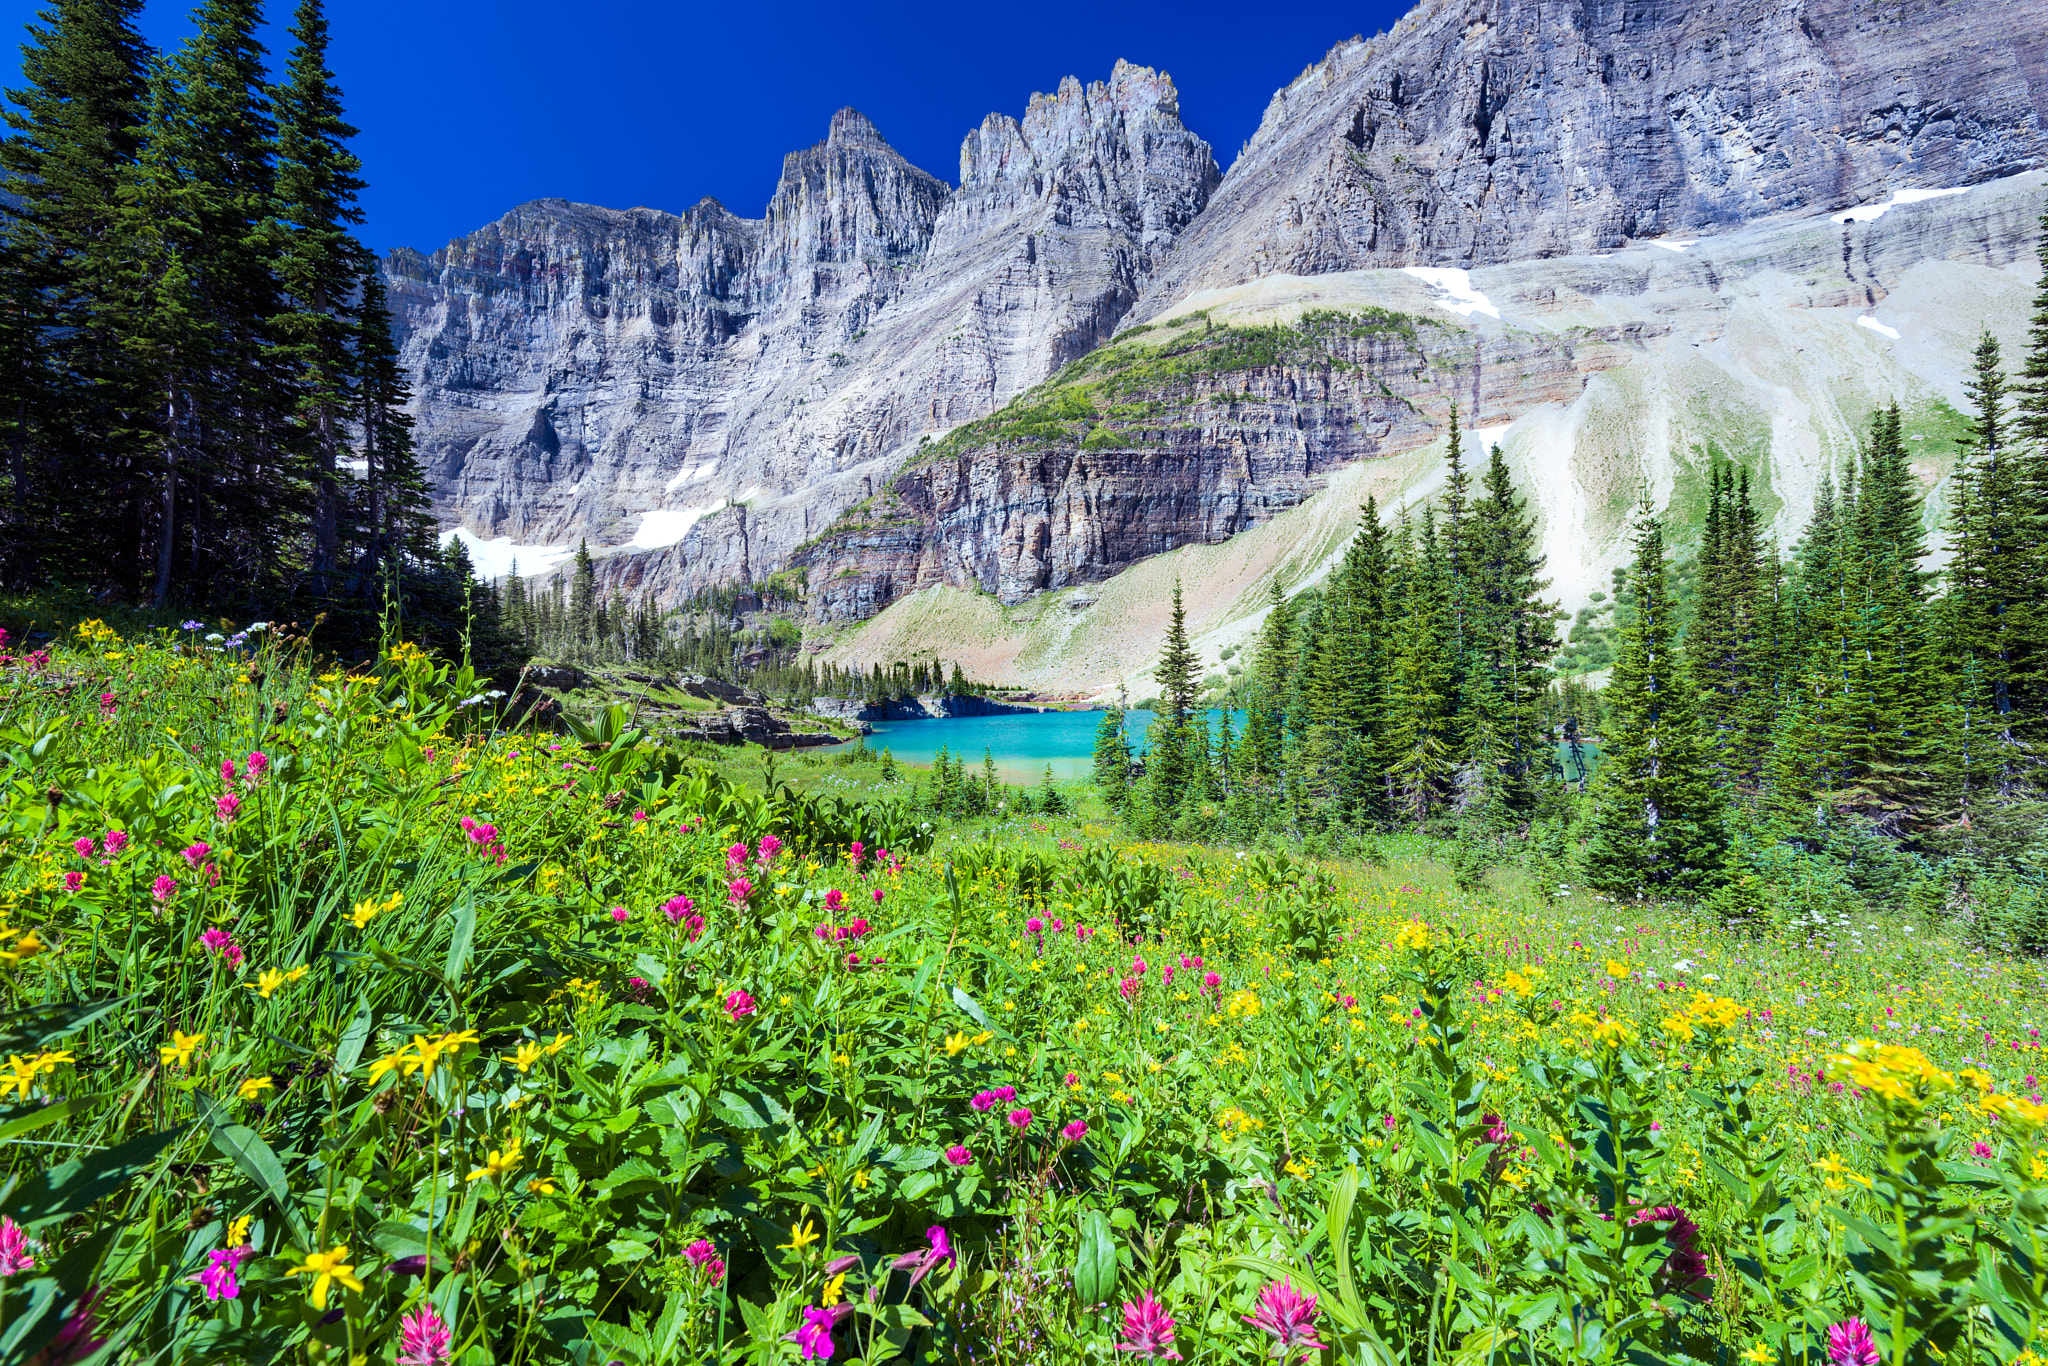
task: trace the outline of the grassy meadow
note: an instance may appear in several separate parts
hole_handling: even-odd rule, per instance
[[[605,1363],[1271,1361],[1463,1366],[1540,1362],[2025,1363],[2048,1356],[2048,1133],[2043,970],[1900,911],[1728,929],[1678,907],[1620,904],[1500,868],[1465,892],[1422,840],[1389,839],[1373,864],[1125,841],[1101,819],[1032,815],[943,826],[909,812],[858,766],[668,751],[616,712],[553,731],[511,726],[491,683],[399,643],[370,668],[341,669],[277,626],[114,629],[89,621],[46,643],[0,645],[0,1035],[0,1363]]]

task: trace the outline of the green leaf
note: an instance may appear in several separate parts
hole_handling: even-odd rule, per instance
[[[1074,1284],[1077,1300],[1085,1307],[1108,1303],[1115,1291],[1118,1269],[1115,1240],[1109,1224],[1100,1211],[1088,1208],[1081,1215],[1079,1248],[1074,1271]]]
[[[159,1155],[182,1135],[187,1126],[182,1124],[160,1132],[143,1135],[116,1146],[78,1157],[35,1174],[16,1187],[4,1201],[6,1213],[27,1230],[87,1210],[153,1166]]]
[[[345,1078],[351,1075],[359,1061],[372,1029],[373,1015],[366,996],[359,996],[356,1011],[344,1028],[337,1045],[335,1063],[336,1073]]]
[[[959,987],[955,986],[951,990],[951,997],[955,1005],[984,1029],[995,1032],[994,1026],[978,1003]]]
[[[0,1017],[0,1054],[39,1051],[80,1031],[111,1012],[129,1003],[134,997],[122,997],[102,1001],[38,1006]]]
[[[758,1088],[744,1087],[737,1090],[722,1090],[712,1105],[713,1114],[735,1128],[760,1129],[791,1122],[793,1116],[777,1099]]]
[[[0,1140],[5,1140],[50,1124],[75,1112],[84,1112],[99,1098],[91,1096],[75,1096],[44,1104],[31,1103],[0,1108]]]
[[[456,909],[456,918],[448,952],[442,974],[452,989],[460,986],[462,976],[466,968],[475,931],[477,914],[474,900],[466,895]]]
[[[268,1195],[303,1247],[312,1249],[313,1239],[301,1213],[291,1199],[283,1165],[273,1149],[254,1131],[242,1125],[216,1125],[211,1136],[213,1146],[232,1161],[238,1170]]]

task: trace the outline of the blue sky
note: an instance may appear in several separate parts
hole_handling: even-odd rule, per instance
[[[1036,5],[667,3],[657,0],[329,0],[334,66],[348,102],[367,176],[365,241],[381,250],[400,244],[431,250],[526,200],[550,195],[616,207],[687,208],[708,193],[743,215],[759,216],[772,192],[784,153],[821,139],[834,109],[858,107],[911,162],[954,182],[960,138],[993,109],[1020,115],[1032,91],[1053,89],[1064,74],[1103,80],[1118,57],[1170,71],[1181,93],[1183,120],[1211,142],[1225,167],[1256,128],[1271,93],[1345,37],[1385,29],[1408,6],[1383,0],[1348,3],[1121,5],[1045,0]],[[190,0],[150,0],[143,25],[151,42],[172,47],[190,31]],[[42,0],[0,0],[9,87],[18,84],[18,37]],[[273,61],[280,65],[292,0],[271,0]]]

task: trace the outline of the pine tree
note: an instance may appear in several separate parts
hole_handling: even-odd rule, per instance
[[[1124,710],[1120,706],[1105,711],[1097,730],[1093,754],[1093,774],[1095,783],[1111,810],[1121,810],[1128,799],[1129,748],[1124,736]]]
[[[2048,475],[2048,210],[2040,220],[2037,250],[2043,269],[2030,322],[2028,348],[2019,373],[2011,385],[2014,402],[2009,425],[2009,447],[2014,463],[2012,532],[2015,598],[2006,604],[2004,633],[2009,649],[2005,685],[2011,709],[2006,718],[2015,737],[2038,753],[2048,748],[2048,587]]]
[[[1596,888],[1618,894],[1703,894],[1722,881],[1728,840],[1723,821],[1723,805],[1697,721],[1694,689],[1675,646],[1679,628],[1668,582],[1661,523],[1645,506],[1638,526],[1629,607],[1606,700],[1612,723],[1606,728],[1586,854],[1587,877]]]
[[[1455,630],[1450,620],[1450,586],[1445,554],[1437,541],[1433,509],[1425,509],[1421,533],[1410,562],[1403,565],[1405,610],[1390,678],[1388,760],[1385,772],[1389,806],[1407,820],[1419,824],[1445,804],[1458,760],[1455,710],[1456,670]]]
[[[6,273],[0,304],[0,435],[7,476],[0,483],[0,541],[8,547],[0,573],[22,583],[51,574],[130,589],[140,578],[138,518],[152,457],[134,447],[142,387],[122,338],[132,323],[132,295],[121,285],[126,247],[120,192],[140,152],[148,104],[149,49],[136,30],[141,0],[55,0],[22,48],[23,88],[7,92],[7,121],[15,135],[0,145],[9,208],[0,218],[0,266]]]
[[[1282,771],[1284,732],[1284,695],[1294,643],[1293,607],[1275,579],[1269,585],[1269,603],[1251,670],[1245,738],[1247,780],[1269,790],[1278,789]]]
[[[1154,810],[1169,812],[1190,794],[1189,785],[1199,779],[1201,766],[1192,752],[1197,743],[1191,725],[1199,687],[1200,659],[1190,644],[1186,629],[1181,587],[1177,579],[1173,591],[1169,629],[1159,664],[1152,675],[1160,688],[1160,706],[1148,734],[1147,780],[1155,795]]]
[[[1967,390],[1974,412],[1969,435],[1960,452],[1951,492],[1949,588],[1941,603],[1940,630],[1944,653],[1957,679],[1955,696],[1972,737],[1970,766],[1996,767],[1996,786],[2010,788],[2016,768],[2012,725],[2014,664],[2021,658],[2030,586],[2025,580],[2019,463],[2009,444],[2006,380],[1999,342],[1987,331],[1979,338]],[[1964,779],[1960,791],[1973,790]]]
[[[1467,551],[1472,657],[1461,705],[1469,735],[1467,756],[1490,765],[1483,776],[1489,795],[1499,797],[1502,824],[1527,821],[1535,812],[1538,779],[1550,762],[1550,749],[1541,729],[1541,707],[1550,682],[1549,662],[1560,646],[1554,628],[1556,604],[1542,598],[1550,582],[1540,576],[1546,560],[1538,548],[1536,521],[1514,487],[1498,442],[1494,444],[1471,515]]]
[[[291,34],[294,42],[286,82],[271,92],[277,119],[274,195],[261,237],[275,262],[281,309],[269,322],[273,363],[290,378],[295,403],[293,440],[298,455],[308,463],[313,491],[310,570],[315,593],[325,593],[342,563],[346,510],[339,466],[360,383],[355,307],[362,281],[376,266],[349,231],[363,220],[356,198],[363,187],[360,162],[345,145],[356,131],[343,120],[340,94],[326,63],[328,32],[322,0],[300,0]]]

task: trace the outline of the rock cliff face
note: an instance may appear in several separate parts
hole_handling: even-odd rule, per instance
[[[516,551],[530,573],[587,536],[607,586],[675,601],[700,588],[803,569],[814,619],[856,623],[923,589],[970,588],[1011,604],[1063,587],[1104,583],[1163,551],[1252,541],[1337,486],[1410,501],[1430,490],[1450,406],[1511,455],[1542,516],[1562,597],[1597,586],[1636,498],[1683,501],[1706,451],[1744,460],[1793,535],[1811,489],[1878,402],[1902,401],[1935,451],[1979,322],[2017,316],[2048,155],[2048,0],[1568,0],[1425,0],[1387,35],[1341,44],[1281,92],[1227,177],[1182,123],[1166,77],[1120,62],[1108,81],[1035,96],[1020,120],[993,114],[963,140],[957,188],[907,164],[858,113],[842,111],[818,146],[791,154],[764,217],[744,220],[709,199],[682,215],[538,201],[432,255],[396,252],[386,267],[439,511],[498,573]],[[1050,613],[1065,632],[1094,619],[1081,593]],[[1942,459],[1922,469],[1938,509]],[[1092,687],[1095,677],[1042,674],[1041,682]]]
[[[1376,266],[1473,266],[1616,248],[1631,240],[1712,232],[1764,217],[1828,212],[1883,199],[1896,188],[1966,186],[2032,168],[2048,153],[2048,4],[2041,0],[1914,0],[1878,6],[1863,0],[1698,0],[1424,0],[1384,36],[1342,44],[1275,96],[1258,131],[1136,316],[1151,316],[1191,292],[1277,272],[1311,274]]]
[[[791,549],[884,481],[919,434],[978,417],[1112,334],[1176,235],[1204,206],[1219,177],[1207,145],[1180,125],[1173,85],[1157,73],[1120,63],[1108,81],[1034,97],[1022,121],[994,114],[964,140],[958,190],[903,161],[854,110],[836,115],[824,143],[790,155],[764,219],[741,220],[710,199],[682,215],[538,201],[432,255],[396,252],[386,264],[398,336],[416,388],[419,437],[442,519],[496,546],[501,562],[524,546],[528,572],[583,536],[602,552],[611,584],[671,596],[780,569]]]
[[[1709,457],[1743,462],[1786,541],[1799,534],[1821,475],[1850,454],[1873,409],[1900,401],[1932,485],[1950,458],[1965,355],[1982,325],[2023,316],[2034,230],[2048,178],[2036,173],[1889,210],[1874,221],[1764,223],[1679,249],[1666,245],[1453,272],[1382,270],[1274,277],[1206,294],[1122,335],[995,413],[920,449],[882,495],[855,506],[793,559],[807,570],[812,614],[827,621],[860,621],[907,594],[938,585],[978,590],[1012,606],[1044,591],[1102,582],[1166,550],[1222,543],[1314,497],[1341,466],[1383,461],[1392,479],[1376,489],[1384,509],[1435,491],[1452,404],[1463,412],[1469,461],[1498,439],[1513,453],[1516,481],[1542,513],[1553,569],[1570,606],[1601,582],[1604,560],[1619,553],[1628,513],[1643,495],[1664,506],[1700,485]]]

